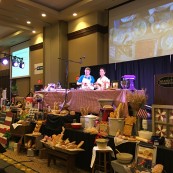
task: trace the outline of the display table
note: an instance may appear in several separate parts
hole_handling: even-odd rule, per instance
[[[127,90],[118,89],[116,90],[104,90],[100,91],[96,90],[72,90],[67,92],[67,105],[69,106],[68,108],[69,110],[73,110],[77,112],[80,112],[81,107],[88,107],[88,112],[91,113],[98,114],[100,111],[100,107],[101,109],[100,102],[99,104],[98,99],[113,99],[114,101],[114,105],[118,106],[119,103],[125,103],[124,111],[124,115],[127,115],[128,110],[127,107],[127,103],[126,96],[127,92],[130,92]],[[60,91],[61,90],[54,92],[48,92],[40,91],[35,93],[40,93],[44,95],[44,104],[46,105],[50,105],[50,106],[53,110],[54,104],[54,102],[57,102],[62,105],[65,99],[65,92],[64,90]]]
[[[172,173],[173,171],[172,161],[173,159],[173,149],[169,149],[163,146],[159,146],[157,147],[156,164],[160,164],[164,165],[164,170],[168,173]],[[131,153],[134,157],[135,160],[135,155],[136,143],[134,142],[128,142],[117,146],[116,147],[120,152],[124,152]],[[124,169],[125,165],[121,166],[123,165],[119,164],[120,171],[122,169]],[[114,166],[117,165],[117,162],[113,162],[112,160]],[[125,168],[126,172],[128,170],[130,170]]]
[[[114,172],[119,173],[131,173],[130,168],[128,168],[128,166],[124,164],[119,163],[117,160],[113,160],[112,162],[111,160],[111,164],[113,168]]]
[[[110,157],[115,157],[114,152],[111,147],[107,146],[106,148],[102,149],[98,148],[98,146],[94,146],[93,148],[92,155],[91,163],[90,167],[92,168],[92,172],[94,173],[96,169],[97,170],[101,171],[99,170],[101,170],[105,172],[112,172],[111,163],[112,158]]]
[[[85,150],[79,154],[81,155],[77,155],[76,158],[76,165],[77,167],[88,171],[90,170],[90,166],[92,155],[92,150],[95,144],[95,139],[96,135],[92,135],[88,133],[84,133],[82,129],[77,130],[69,128],[67,130],[66,128],[64,135],[64,139],[70,138],[68,139],[71,141],[76,141],[77,144],[81,142],[79,141],[84,141],[84,143],[81,148]]]
[[[12,124],[11,126],[10,129],[11,136],[11,140],[12,139],[17,137],[19,142],[19,152],[21,147],[24,148],[24,138],[25,134],[30,133],[32,133],[35,127],[35,125],[36,124],[32,123],[29,125],[23,125],[17,126],[15,129]]]
[[[92,135],[88,133],[84,133],[82,129],[77,130],[69,128],[67,130],[66,128],[64,135],[64,139],[68,138],[73,141],[77,141],[75,142],[78,143],[82,140],[84,141],[84,143],[82,147],[85,151],[76,157],[76,166],[82,169],[86,170],[90,170],[90,166],[92,155],[92,150],[95,145],[96,145],[95,142],[96,135]],[[169,173],[173,172],[172,159],[173,161],[173,149],[169,149],[162,146],[158,146],[157,151],[156,163],[158,164],[159,163],[164,165],[164,169],[165,169],[167,173]],[[115,147],[121,152],[126,152],[131,154],[135,157],[136,142],[128,142],[117,146]],[[108,146],[110,146],[115,153],[115,156],[117,152],[115,150],[114,137],[110,136],[108,136],[109,142],[108,141]]]
[[[77,114],[72,116],[70,115],[64,116],[60,116],[52,114],[48,114],[47,117],[46,123],[45,124],[41,126],[40,132],[44,135],[52,136],[50,135],[54,134],[58,134],[61,133],[62,129],[62,126],[65,126],[67,124],[72,123],[74,119],[78,122],[80,121],[80,116]]]
[[[48,157],[48,166],[50,166],[50,163],[53,158],[54,164],[56,164],[56,159],[60,159],[61,161],[61,162],[65,163],[65,164],[67,167],[67,173],[71,172],[72,171],[76,172],[75,171],[75,161],[77,154],[81,151],[70,151],[63,149],[56,149],[46,148],[47,153]]]

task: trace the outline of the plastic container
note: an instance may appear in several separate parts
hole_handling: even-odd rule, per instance
[[[124,125],[124,118],[114,118],[108,117],[109,131],[109,135],[114,136],[115,136],[116,133],[119,129],[119,131],[123,131]]]

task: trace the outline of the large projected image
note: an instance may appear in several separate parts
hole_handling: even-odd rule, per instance
[[[173,2],[155,8],[149,9],[144,10],[139,13],[133,14],[122,18],[109,21],[110,22],[109,33],[109,63],[113,63],[118,62],[134,60],[159,56],[173,54]]]
[[[12,66],[11,74],[11,78],[15,78],[28,77],[30,74],[29,66],[30,68],[29,61],[29,48],[25,48],[20,50],[19,50],[12,53],[12,56],[16,57],[15,56],[19,58],[23,58],[24,66],[24,68],[19,68],[18,66],[16,67]]]

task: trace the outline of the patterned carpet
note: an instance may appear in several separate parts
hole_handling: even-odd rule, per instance
[[[0,155],[0,168],[3,168],[7,166],[8,167],[4,170],[8,173],[24,173],[22,172],[29,173],[66,173],[67,171],[65,166],[60,163],[61,162],[56,161],[56,165],[55,166],[52,162],[50,166],[51,167],[47,167],[47,159],[39,159],[38,156],[32,157],[28,157],[27,158],[26,153],[16,153],[10,150],[7,150],[5,153],[1,154]],[[88,172],[81,170],[77,169],[76,168],[75,173],[86,173]],[[14,166],[11,166],[12,164]],[[10,166],[8,166],[9,164]],[[1,169],[0,172],[1,173]]]

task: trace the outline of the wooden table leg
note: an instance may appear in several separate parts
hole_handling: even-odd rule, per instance
[[[74,168],[75,170],[75,155],[72,155],[68,157],[67,164],[67,173],[71,172],[69,171],[74,171],[75,172]]]
[[[55,166],[56,164],[56,157],[50,154],[48,154],[48,167],[50,167],[51,160],[53,159],[53,162]]]
[[[47,166],[50,167],[51,157],[50,153],[49,155],[48,153],[48,162]]]
[[[104,172],[106,173],[107,169],[107,164],[106,153],[102,153],[104,154]]]

